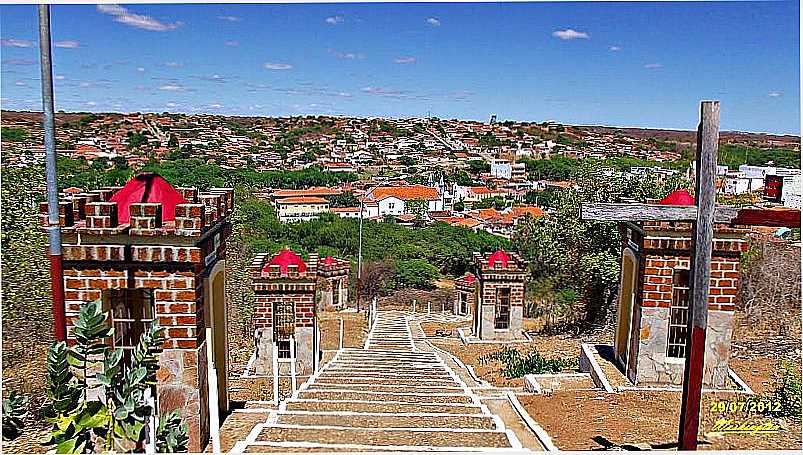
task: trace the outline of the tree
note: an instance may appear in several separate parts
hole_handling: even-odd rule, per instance
[[[171,134],[168,141],[167,146],[173,148],[178,147],[179,143],[178,139],[175,134]]]
[[[0,137],[3,142],[20,142],[25,141],[28,137],[28,133],[26,129],[18,127],[2,127],[0,130]]]
[[[407,166],[413,166],[416,164],[416,160],[413,158],[407,155],[402,155],[404,156],[399,157],[397,161],[402,165]]]
[[[429,205],[428,201],[421,199],[414,199],[406,202],[405,208],[408,213],[415,215],[417,220],[421,220],[427,214]]]
[[[354,192],[344,192],[333,196],[329,198],[331,208],[332,207],[355,207],[360,205],[360,200],[352,193]]]
[[[422,259],[412,259],[414,260],[398,261],[397,263],[395,279],[396,285],[401,288],[410,287],[420,289],[430,289],[434,288],[434,280],[439,276],[438,269],[427,261]]]
[[[563,293],[563,298],[552,301],[549,305],[560,305],[566,303],[567,290],[572,290],[579,298],[579,305],[574,306],[565,318],[568,322],[579,321],[582,329],[607,322],[618,284],[620,238],[615,223],[579,220],[579,202],[618,202],[621,197],[632,198],[643,201],[664,196],[673,190],[688,183],[676,178],[662,179],[653,174],[624,180],[618,175],[605,172],[599,162],[583,162],[572,173],[571,180],[577,184],[577,189],[561,189],[554,193],[553,211],[542,217],[527,220],[519,225],[514,239],[524,257],[529,260],[532,280],[553,294]],[[549,302],[557,296],[539,298],[544,302]]]
[[[395,274],[395,269],[392,263],[384,261],[372,261],[363,264],[363,268],[361,278],[358,283],[359,291],[364,300],[370,300],[381,295],[384,291],[388,290],[389,285]]]

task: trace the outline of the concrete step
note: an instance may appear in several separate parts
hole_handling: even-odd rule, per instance
[[[496,424],[491,416],[483,415],[454,415],[442,414],[433,416],[384,414],[363,414],[347,415],[327,413],[323,414],[280,414],[276,423],[283,424],[318,426],[332,426],[362,428],[465,428],[493,430],[497,429]]]
[[[405,386],[388,384],[366,384],[356,387],[351,384],[337,384],[315,383],[308,386],[305,390],[310,391],[333,391],[345,389],[355,389],[373,392],[421,393],[464,393],[464,389],[455,384],[451,387],[426,386],[414,385]]]
[[[407,413],[436,413],[459,414],[473,414],[482,413],[483,406],[473,403],[452,403],[440,404],[431,402],[425,403],[409,403],[390,400],[380,401],[356,401],[352,400],[336,401],[309,401],[297,399],[289,399],[286,404],[286,410],[293,411],[338,412]]]
[[[255,440],[260,441],[277,441],[323,443],[336,444],[351,441],[363,445],[390,446],[435,447],[512,447],[505,432],[496,430],[465,430],[461,431],[449,430],[419,429],[423,431],[376,429],[361,429],[326,427],[299,427],[277,424],[262,429]]]
[[[298,398],[303,399],[316,399],[324,401],[336,400],[381,401],[391,400],[412,403],[472,403],[471,398],[463,394],[423,394],[417,395],[404,393],[386,392],[345,392],[307,391],[305,390],[298,393]]]

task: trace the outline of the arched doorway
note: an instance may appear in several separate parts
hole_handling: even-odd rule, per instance
[[[224,413],[228,412],[229,404],[227,389],[227,355],[228,351],[227,340],[227,318],[225,300],[225,260],[219,260],[215,265],[206,281],[206,309],[209,315],[208,323],[212,333],[212,339],[207,341],[212,343],[212,360],[217,371],[218,406],[219,412]]]
[[[629,352],[633,305],[635,298],[637,271],[637,260],[632,250],[628,248],[623,250],[620,280],[620,287],[617,316],[617,329],[615,337],[615,355],[617,360],[621,362],[622,368],[626,371]]]

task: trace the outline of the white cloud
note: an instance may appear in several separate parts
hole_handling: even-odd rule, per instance
[[[35,60],[27,59],[7,59],[2,61],[3,66],[4,65],[34,65],[37,63]]]
[[[644,67],[646,69],[659,69],[663,67],[664,66],[660,63],[647,63],[649,64],[645,64]]]
[[[8,47],[13,47],[26,48],[34,46],[34,42],[29,40],[22,40],[10,38],[8,39],[0,39],[0,45]]]
[[[361,53],[347,52],[343,52],[332,49],[328,51],[337,58],[340,59],[353,60],[360,59],[364,59],[365,55]]]
[[[344,18],[343,17],[338,15],[339,16],[331,16],[326,18],[325,21],[327,24],[334,25],[340,24],[344,22]]]
[[[608,50],[612,52],[617,52],[623,49],[620,46],[612,45],[608,47]]]
[[[16,86],[27,86],[27,83],[25,81],[21,80],[17,80],[15,83]]]
[[[772,91],[768,93],[767,96],[775,98],[783,96],[783,92],[777,91]]]
[[[417,62],[417,61],[416,57],[410,56],[401,56],[403,57],[398,57],[394,59],[394,63],[399,64],[412,64]]]
[[[69,48],[71,49],[80,47],[80,43],[78,41],[72,40],[64,40],[62,41],[58,41],[54,43],[55,47],[60,48]]]
[[[114,21],[136,28],[153,31],[166,31],[173,30],[183,25],[183,23],[179,21],[168,23],[160,21],[149,16],[132,13],[126,8],[116,4],[102,4],[97,6],[97,10],[102,13],[110,15],[114,17]]]
[[[144,72],[147,70],[143,67],[138,67],[137,66],[136,71],[140,72]]]
[[[54,78],[56,80],[64,80],[67,78],[63,75],[55,75]]]
[[[289,64],[284,63],[280,63],[268,62],[263,65],[265,69],[274,70],[289,70],[293,68],[293,66]]]
[[[182,91],[186,88],[179,84],[175,83],[168,83],[170,84],[166,84],[159,87],[159,90],[168,91]]]
[[[88,106],[96,106],[97,104],[96,102],[92,101],[87,101],[85,104]]]
[[[581,32],[570,28],[563,30],[558,30],[553,32],[551,36],[565,40],[584,39],[588,39],[589,35],[585,32]]]
[[[179,62],[171,61],[170,62],[166,62],[165,61],[164,66],[171,68],[179,68],[183,67],[183,64]]]
[[[441,25],[441,21],[437,18],[433,17],[430,17],[426,19],[426,23],[431,26],[434,27],[438,27]]]
[[[233,47],[239,46],[240,42],[236,40],[228,40],[224,43],[226,46]]]
[[[210,104],[206,107],[213,109],[219,109],[225,107],[221,104],[217,103],[212,103],[214,104]]]
[[[218,16],[217,18],[224,21],[233,22],[238,22],[242,20],[242,18],[237,16],[226,15],[224,16]]]
[[[402,98],[406,96],[406,92],[400,90],[396,90],[379,87],[366,86],[360,90],[364,93],[389,97],[398,98]]]
[[[164,106],[169,107],[176,107],[180,105],[174,102],[168,102],[164,104],[166,105]]]

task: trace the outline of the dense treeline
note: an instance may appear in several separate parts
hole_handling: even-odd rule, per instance
[[[629,179],[622,179],[604,172],[599,163],[587,162],[573,170],[570,177],[578,186],[579,190],[565,189],[550,191],[549,204],[552,210],[543,217],[529,219],[520,225],[512,241],[516,248],[530,263],[531,280],[527,290],[527,310],[530,315],[543,317],[548,323],[547,327],[558,328],[569,326],[581,329],[608,322],[618,285],[620,239],[615,223],[579,220],[579,202],[616,202],[621,196],[643,201],[664,196],[676,188],[687,186],[687,182],[678,177],[664,178],[650,174]]]
[[[450,226],[444,223],[435,223],[415,230],[388,222],[363,221],[363,261],[386,261],[395,262],[422,259],[433,265],[442,273],[457,276],[470,269],[472,252],[477,251],[490,251],[497,248],[510,248],[508,240],[483,232],[477,233],[465,228]],[[245,239],[258,251],[275,251],[284,247],[290,247],[305,253],[317,252],[322,255],[331,255],[356,260],[359,246],[359,220],[342,218],[328,214],[317,220],[290,224],[279,224],[272,206],[254,198],[240,200],[234,222],[243,225]]]
[[[721,144],[719,148],[718,159],[719,164],[726,165],[733,170],[744,164],[759,166],[767,165],[771,163],[776,166],[791,168],[800,168],[801,163],[800,158],[800,152],[789,149],[762,149],[733,144]]]
[[[277,188],[304,188],[312,186],[333,186],[345,181],[351,182],[357,179],[356,173],[325,173],[321,167],[313,166],[301,170],[287,171],[258,171],[252,168],[226,168],[197,159],[180,159],[147,165],[136,172],[156,172],[175,186],[195,186],[202,190],[212,187],[232,187],[255,189],[268,187]],[[59,163],[59,186],[63,188],[72,186],[84,188],[94,188],[110,185],[122,185],[136,173],[122,163],[109,169],[102,165],[89,165],[86,161],[60,158]]]

